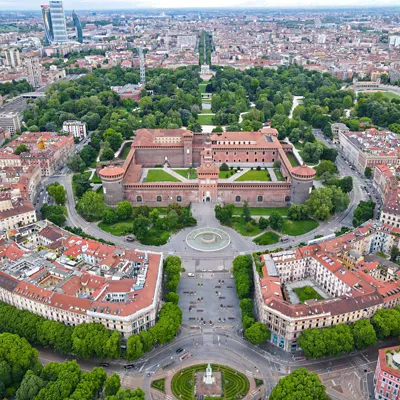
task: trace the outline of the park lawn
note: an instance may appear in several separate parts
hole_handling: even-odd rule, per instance
[[[102,182],[101,178],[99,177],[98,177],[97,173],[94,173],[92,178],[91,181],[92,183],[97,184],[101,184]]]
[[[202,99],[202,103],[211,103],[211,99]]]
[[[103,188],[101,184],[96,190],[96,193],[103,194]]]
[[[188,175],[189,169],[174,169],[173,171],[177,173],[183,177],[186,178],[188,178]],[[194,169],[193,168],[190,172],[189,180],[190,179],[197,179],[198,175],[197,176],[197,171]]]
[[[123,149],[118,158],[125,159],[126,159],[131,149],[130,143],[127,144],[126,143]]]
[[[254,215],[259,216],[269,216],[272,212],[276,212],[280,214],[280,215],[284,217],[288,215],[287,214],[289,207],[250,207],[251,215],[254,216]],[[235,215],[241,215],[242,213],[243,207],[235,207],[234,214]]]
[[[179,179],[160,169],[150,169],[146,177],[145,182],[179,182]]]
[[[298,297],[300,302],[303,303],[308,300],[322,300],[323,298],[319,293],[315,291],[315,289],[310,286],[304,286],[306,287],[297,288],[293,288],[294,291]]]
[[[270,173],[266,170],[250,170],[245,173],[236,179],[235,181],[271,181]]]
[[[214,114],[212,115],[205,115],[199,114],[197,120],[197,122],[201,125],[214,125],[213,120]]]
[[[165,393],[165,382],[166,378],[162,378],[162,379],[155,380],[151,382],[151,387],[156,389],[160,390],[160,391]]]
[[[377,92],[382,93],[383,96],[389,100],[396,99],[400,99],[400,96],[396,94],[391,92],[381,91],[378,91],[374,92],[364,92],[363,94],[367,95],[371,95],[377,93]]]
[[[302,150],[304,146],[305,145],[301,142],[298,142],[294,144],[294,147],[298,150]]]
[[[120,221],[113,224],[107,224],[103,222],[99,222],[98,227],[107,232],[113,235],[118,236],[123,236],[127,235],[132,232],[133,223],[133,219],[131,219],[124,221]]]
[[[318,227],[320,224],[316,221],[312,219],[300,220],[298,221],[292,220],[285,218],[284,220],[283,229],[282,227],[281,233],[291,236],[298,236],[307,233],[312,230]]]
[[[274,232],[272,232],[268,231],[261,235],[256,237],[253,241],[255,243],[259,245],[271,245],[276,243],[280,240],[280,236]]]
[[[279,180],[277,181],[284,181],[284,177],[280,169],[276,168],[277,169],[274,169],[275,174],[277,179]]]
[[[258,227],[258,225],[252,225],[253,229],[249,232],[245,229],[247,224],[242,217],[233,217],[232,220],[232,227],[239,233],[244,236],[255,236],[261,233],[263,230]]]
[[[299,164],[296,158],[293,153],[289,152],[290,153],[286,153],[286,155],[290,162],[293,167],[298,166]]]
[[[202,93],[206,93],[206,91],[207,83],[200,83],[199,86],[199,92]]]
[[[211,109],[207,109],[203,108],[200,113],[201,114],[212,114],[214,115]]]
[[[236,174],[236,170],[231,170],[227,171],[220,171],[219,174],[219,178],[222,179],[226,179]],[[232,171],[234,172],[232,175]]]

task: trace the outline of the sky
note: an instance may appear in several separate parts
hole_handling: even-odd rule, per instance
[[[97,0],[63,0],[65,10],[70,10],[74,9],[78,10],[123,9],[148,8],[159,8],[163,9],[174,8],[185,8],[190,7],[197,8],[223,8],[227,7],[248,8],[256,7],[261,8],[300,8],[339,7],[366,7],[370,6],[374,7],[379,6],[400,6],[400,0],[361,0],[353,0],[350,5],[349,0],[189,0]],[[0,10],[40,10],[40,4],[48,4],[48,0],[0,0]]]

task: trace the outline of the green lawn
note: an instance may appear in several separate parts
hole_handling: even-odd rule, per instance
[[[199,92],[202,93],[206,93],[206,89],[207,83],[200,83],[199,86]]]
[[[250,170],[245,173],[236,179],[235,181],[271,181],[271,178],[268,171],[266,170]]]
[[[219,178],[224,179],[226,179],[236,174],[236,170],[231,170],[227,171],[220,171],[219,174]]]
[[[145,245],[150,245],[159,246],[165,244],[168,240],[171,234],[171,232],[161,230],[155,227],[153,227],[149,229],[148,233],[144,239],[139,242]]]
[[[132,219],[128,219],[130,220],[117,222],[113,224],[107,224],[103,222],[98,223],[99,228],[113,235],[118,236],[124,236],[130,234],[128,233],[132,233],[133,221]]]
[[[274,169],[275,174],[277,179],[279,180],[277,181],[284,181],[284,177],[280,169],[276,168],[277,169]]]
[[[177,173],[183,177],[185,178],[191,179],[195,179],[198,177],[196,169],[192,168],[191,170],[187,169],[174,169],[173,171]],[[188,173],[190,172],[189,178],[188,177]]]
[[[99,184],[103,182],[102,181],[98,176],[97,173],[94,173],[92,178],[91,181],[91,182],[95,184]]]
[[[233,217],[232,220],[233,224],[232,225],[233,228],[242,235],[245,236],[255,236],[261,233],[263,231],[257,226],[259,225],[252,225],[252,230],[247,232],[246,227],[247,224],[242,217]]]
[[[293,289],[296,294],[298,297],[300,302],[303,303],[308,300],[312,300],[310,299],[317,300],[322,300],[323,298],[319,293],[315,291],[315,289],[310,286],[304,286],[306,287],[296,288]]]
[[[299,164],[296,158],[293,153],[289,152],[290,153],[286,153],[286,155],[290,162],[293,167],[298,166]]]
[[[211,109],[207,109],[203,108],[200,113],[201,114],[208,114],[212,113],[211,114],[213,113]]]
[[[247,394],[250,388],[250,384],[248,378],[243,374],[228,367],[219,365],[211,364],[213,371],[221,371],[222,382],[223,398],[213,398],[216,400],[239,400],[244,398]],[[196,372],[202,371],[203,372],[206,370],[207,364],[201,364],[188,367],[176,373],[173,377],[171,383],[171,388],[175,397],[182,400],[195,400],[197,397],[194,392],[196,379]],[[205,396],[205,400],[210,400],[211,397]]]
[[[151,387],[156,389],[160,390],[160,391],[165,393],[165,382],[166,378],[162,378],[162,379],[152,381],[151,383]]]
[[[252,217],[253,216],[269,216],[273,211],[277,212],[282,216],[287,216],[287,214],[289,207],[250,207]],[[235,207],[234,215],[241,215],[242,213],[242,207]]]
[[[379,91],[379,93],[382,93],[383,97],[387,98],[389,100],[396,99],[400,99],[400,96],[396,94],[391,92]],[[364,92],[363,94],[369,95],[373,95],[374,94],[378,92],[373,93],[369,92]]]
[[[166,172],[160,169],[152,169],[148,171],[148,173],[145,182],[179,182],[179,180],[173,176]]]
[[[131,149],[131,143],[129,143],[125,145],[122,151],[119,156],[119,158],[126,159]]]
[[[102,185],[98,187],[96,191],[96,193],[104,194],[103,193],[103,189]]]
[[[311,219],[296,221],[285,218],[283,227],[281,233],[286,234],[292,236],[298,236],[306,233],[318,227],[319,223],[315,220]]]
[[[199,114],[197,120],[200,125],[214,125],[213,121],[212,120],[214,115],[205,115]]]
[[[302,150],[304,146],[305,145],[301,142],[298,142],[294,144],[294,147],[298,150]]]
[[[257,237],[253,240],[253,242],[259,245],[269,245],[277,243],[280,239],[280,237],[277,233],[268,231],[261,235]]]
[[[211,100],[209,99],[202,99],[202,103],[211,103]]]

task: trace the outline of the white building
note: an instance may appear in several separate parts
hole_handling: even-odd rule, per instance
[[[68,41],[65,16],[62,1],[49,1],[50,8],[51,20],[53,35],[54,42],[59,43],[64,43]]]
[[[5,50],[5,55],[7,63],[7,65],[13,68],[15,68],[19,66],[21,66],[20,54],[18,49],[16,48],[10,48]]]
[[[8,113],[1,113],[0,116],[0,127],[4,129],[5,130],[10,132],[11,136],[20,131],[21,129],[20,118],[18,113],[14,112],[10,112]]]
[[[0,212],[0,232],[7,232],[13,229],[19,228],[19,227],[33,223],[37,221],[36,213],[34,207],[29,204],[25,204],[21,205],[18,205],[8,210]]]
[[[81,140],[87,136],[86,124],[80,121],[74,120],[68,120],[63,123],[63,131],[66,132],[72,133],[74,137],[78,138]]]

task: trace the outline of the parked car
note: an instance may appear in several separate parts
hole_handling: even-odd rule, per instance
[[[125,366],[124,364],[124,369],[133,369],[135,366],[135,364],[126,364]]]
[[[182,348],[178,348],[176,351],[177,354],[179,354],[183,352],[185,350]]]
[[[110,365],[110,364],[106,362],[102,362],[101,364],[100,362],[100,366],[105,367],[109,367]]]

